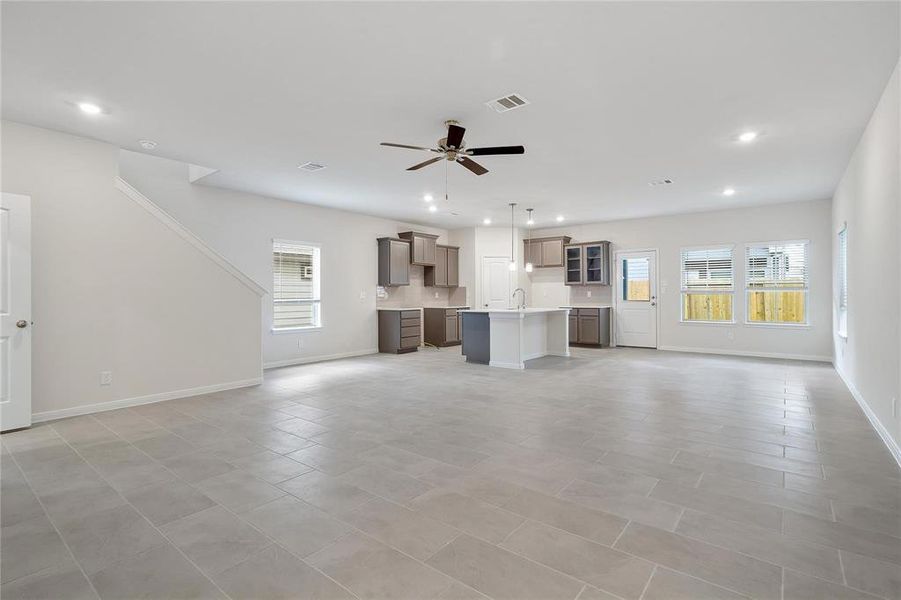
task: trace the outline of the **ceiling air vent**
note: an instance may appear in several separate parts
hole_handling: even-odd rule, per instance
[[[326,168],[326,166],[322,164],[311,162],[307,162],[298,166],[299,169],[312,172],[321,170]]]
[[[648,185],[654,187],[658,186],[669,185],[673,183],[673,180],[669,178],[664,178],[660,179],[654,180],[648,183]]]
[[[529,104],[529,101],[518,94],[512,94],[487,102],[486,104],[497,112],[500,113],[509,111]]]

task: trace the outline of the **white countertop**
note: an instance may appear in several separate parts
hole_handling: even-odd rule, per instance
[[[563,308],[536,308],[514,309],[489,309],[475,309],[461,310],[458,312],[471,313],[509,313],[536,314],[554,312],[560,312],[567,309]]]
[[[468,307],[466,306],[421,306],[417,307],[401,307],[397,308],[393,307],[377,307],[377,310],[382,311],[409,311],[414,310],[433,309],[437,309],[441,310],[446,309],[463,309]]]
[[[612,305],[608,304],[595,305],[583,304],[576,304],[572,305],[561,306],[560,308],[584,308],[588,309],[595,308],[612,308]]]

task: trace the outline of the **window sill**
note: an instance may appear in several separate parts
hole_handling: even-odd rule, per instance
[[[810,324],[808,323],[801,324],[785,323],[775,323],[763,322],[759,323],[753,322],[745,322],[746,326],[754,328],[765,328],[788,329],[810,329]]]
[[[310,331],[316,331],[322,329],[322,325],[318,325],[314,326],[299,327],[289,328],[271,328],[269,333],[276,334],[285,334],[300,333]]]
[[[684,321],[680,321],[680,325],[698,325],[707,326],[711,325],[716,326],[735,326],[737,322],[733,321],[702,321],[698,320],[690,321],[686,321],[682,320]]]

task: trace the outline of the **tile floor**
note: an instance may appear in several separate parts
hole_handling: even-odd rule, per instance
[[[627,350],[577,350],[571,360],[541,358],[522,373],[463,364],[456,348],[398,356],[381,355],[268,371],[263,386],[62,420],[2,436],[2,598],[203,598],[516,599],[901,598],[901,473],[830,365]]]

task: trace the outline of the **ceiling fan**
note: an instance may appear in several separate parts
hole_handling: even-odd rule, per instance
[[[437,141],[437,148],[430,148],[396,143],[382,142],[381,145],[385,146],[426,151],[440,155],[408,168],[407,171],[414,171],[444,159],[448,161],[457,162],[477,175],[483,175],[489,170],[468,157],[475,156],[524,154],[524,146],[504,146],[473,148],[466,148],[462,140],[466,130],[456,120],[449,120],[445,122],[448,130],[446,137]]]

